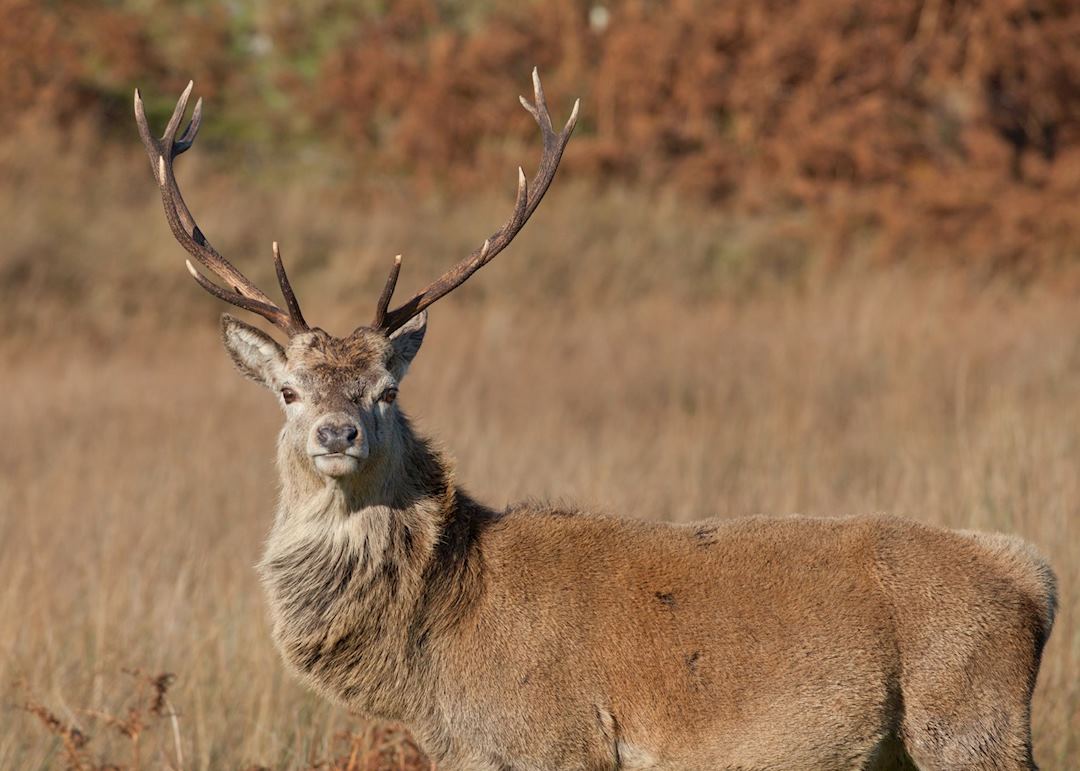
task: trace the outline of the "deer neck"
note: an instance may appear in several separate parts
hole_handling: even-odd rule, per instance
[[[420,524],[408,522],[411,511],[421,512],[443,507],[452,495],[454,485],[450,461],[427,440],[417,435],[405,417],[398,413],[395,425],[386,432],[378,452],[368,459],[359,473],[337,480],[328,479],[317,472],[306,453],[283,441],[278,444],[278,465],[281,487],[275,526],[288,529],[333,528],[349,525],[346,529],[353,530],[356,524],[373,525],[371,514],[386,511],[398,512],[405,517],[403,524]]]
[[[315,472],[308,458],[296,456],[289,447],[278,447],[282,490],[275,522],[259,569],[274,619],[274,637],[286,661],[305,679],[334,698],[372,714],[402,719],[407,706],[397,702],[406,684],[418,672],[431,632],[453,621],[442,609],[453,607],[459,613],[468,606],[467,598],[479,591],[479,573],[474,564],[475,521],[490,519],[486,510],[473,503],[454,484],[449,462],[401,418],[400,429],[365,466],[364,472],[342,481],[328,480]],[[456,551],[448,556],[445,543],[457,543]]]

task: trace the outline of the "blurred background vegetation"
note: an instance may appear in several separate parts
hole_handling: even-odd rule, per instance
[[[540,66],[556,114],[565,115],[574,96],[582,97],[582,117],[557,187],[579,187],[578,199],[632,195],[635,215],[662,200],[684,217],[661,247],[680,250],[687,286],[719,291],[735,276],[739,291],[763,276],[803,277],[807,268],[908,263],[920,269],[955,268],[979,280],[1004,276],[1020,285],[1050,277],[1055,285],[1075,288],[1080,238],[1073,221],[1080,194],[1080,5],[1062,0],[882,0],[794,0],[629,2],[456,0],[170,3],[160,0],[0,0],[0,181],[17,219],[36,226],[0,251],[0,280],[7,289],[67,290],[84,299],[89,277],[66,245],[86,219],[100,221],[100,196],[141,200],[151,183],[122,164],[139,151],[131,115],[131,90],[139,84],[160,127],[189,77],[208,106],[199,152],[202,178],[225,172],[243,183],[243,198],[274,190],[262,211],[276,216],[291,188],[304,201],[333,199],[359,213],[388,201],[400,210],[449,199],[513,191],[513,167],[534,157],[535,126],[512,97],[528,89],[529,69]],[[336,236],[297,214],[292,242],[300,271],[326,264]],[[98,202],[72,201],[79,214],[24,210],[59,202],[63,179],[75,198],[94,192]],[[720,235],[691,244],[679,228]],[[195,212],[218,209],[212,198],[193,197]],[[55,254],[51,276],[42,276],[44,252]],[[40,222],[53,222],[65,235],[40,233]],[[220,225],[226,242],[235,242],[231,221]],[[605,275],[599,284],[627,288]]]

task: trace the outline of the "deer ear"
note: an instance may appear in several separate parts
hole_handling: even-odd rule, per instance
[[[247,377],[273,389],[280,381],[286,362],[284,350],[275,340],[262,331],[228,314],[222,314],[222,333],[224,345],[238,370]]]
[[[389,368],[394,377],[400,381],[406,373],[413,359],[419,350],[426,332],[427,312],[423,311],[393,333],[390,337],[390,341],[393,347],[393,354],[390,361]]]

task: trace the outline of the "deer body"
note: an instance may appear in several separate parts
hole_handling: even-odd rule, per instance
[[[455,483],[449,459],[414,431],[396,404],[398,389],[425,336],[428,306],[453,290],[506,247],[534,211],[552,180],[576,119],[577,107],[562,132],[554,131],[535,70],[533,103],[521,100],[540,125],[544,152],[531,184],[520,169],[514,212],[504,225],[455,267],[400,306],[389,307],[402,263],[395,260],[371,324],[339,338],[306,324],[275,245],[275,268],[286,306],[282,309],[210,246],[184,202],[173,174],[173,160],[192,146],[201,118],[201,102],[184,134],[178,135],[191,86],[184,92],[162,138],[152,137],[137,92],[136,115],[171,229],[196,262],[225,285],[214,283],[188,263],[197,282],[212,295],[264,317],[288,335],[288,345],[229,315],[223,318],[224,345],[240,371],[277,394],[286,420],[277,445],[282,494],[260,569],[282,658],[299,677],[328,697],[359,711],[409,724],[442,771],[584,769],[886,769],[1031,769],[1030,700],[1055,608],[1054,579],[1047,565],[1019,539],[934,528],[895,518],[755,518],[679,525],[639,522],[527,504],[498,513],[474,501]]]
[[[810,769],[899,768],[901,743],[928,768],[958,768],[1031,767],[1026,717],[1040,652],[1053,620],[1053,582],[1048,568],[1019,540],[933,528],[896,518],[754,518],[670,526],[524,505],[496,514],[456,489],[447,465],[402,422],[419,467],[430,473],[406,502],[395,505],[312,478],[304,493],[295,492],[287,446],[279,458],[286,490],[261,568],[283,657],[301,678],[340,704],[410,725],[442,768],[483,769],[743,768]],[[970,747],[954,746],[948,738],[975,731],[981,738]]]

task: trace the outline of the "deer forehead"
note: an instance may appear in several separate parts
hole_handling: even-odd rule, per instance
[[[320,330],[296,336],[291,340],[286,352],[289,369],[295,374],[328,387],[332,387],[385,374],[393,352],[391,344],[383,334],[365,329],[359,329],[352,335],[342,338],[334,337]]]

